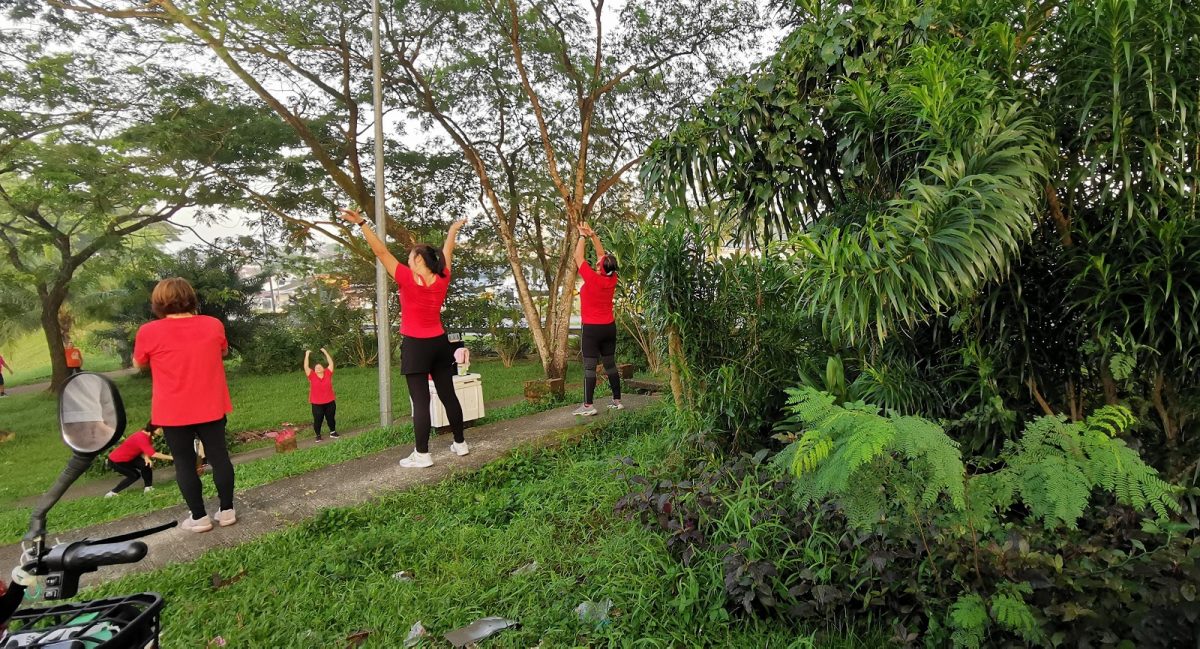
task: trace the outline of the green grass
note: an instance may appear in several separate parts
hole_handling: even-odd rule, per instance
[[[38,330],[23,335],[8,343],[0,344],[0,353],[16,371],[10,374],[7,370],[4,375],[6,387],[10,387],[47,381],[52,373],[48,348],[44,334]],[[76,342],[84,355],[84,368],[90,371],[105,372],[120,369],[120,359],[115,355],[91,346],[86,335],[81,335]]]
[[[51,484],[69,455],[59,438],[56,404],[54,396],[39,392],[11,396],[0,401],[0,431],[15,432],[15,440],[0,445],[0,507],[5,507],[43,491]],[[311,410],[307,400],[307,381],[300,370],[284,375],[258,376],[230,371],[229,382],[234,409],[229,420],[229,431],[273,429],[285,421],[303,425],[311,421]],[[377,369],[373,368],[343,368],[336,371],[335,388],[338,395],[338,425],[345,430],[375,425],[378,421]],[[484,401],[500,400],[521,395],[524,381],[542,377],[542,369],[536,361],[523,361],[507,369],[497,361],[475,361],[471,370],[484,376]],[[116,380],[126,407],[130,430],[140,427],[149,417],[150,381],[143,377],[122,377]],[[408,394],[402,375],[393,378],[393,406],[397,417],[409,414]]]
[[[367,506],[326,510],[314,520],[234,548],[211,551],[196,561],[122,579],[84,594],[91,598],[143,591],[159,592],[165,597],[164,646],[200,647],[219,635],[234,647],[344,647],[349,634],[370,630],[365,647],[401,647],[412,623],[420,620],[434,638],[421,646],[447,646],[441,635],[484,616],[504,616],[522,623],[481,643],[485,647],[637,646],[812,647],[814,638],[782,623],[731,618],[724,608],[720,582],[697,584],[695,574],[670,557],[660,536],[614,513],[613,505],[626,488],[612,473],[618,457],[633,456],[642,467],[678,461],[675,439],[663,431],[664,407],[626,413],[594,428],[582,441],[551,450],[522,450],[473,474],[412,491],[395,493]],[[578,621],[574,609],[581,601],[614,601],[611,623],[599,627]],[[228,577],[243,570],[244,578],[217,591],[210,586],[214,572]],[[844,638],[820,638],[820,647],[854,646]],[[535,560],[540,566],[536,572],[514,576],[511,571]],[[391,578],[402,569],[416,576],[410,583]]]
[[[395,446],[412,442],[413,434],[411,424],[387,428],[378,428],[343,440],[335,444],[308,447],[292,453],[270,455],[261,459],[239,465],[236,469],[236,488],[238,492],[382,451]],[[48,525],[58,533],[158,510],[184,503],[176,488],[163,488],[146,495],[134,492],[130,496],[111,499],[96,497],[64,501],[55,506],[48,518]],[[28,528],[31,507],[15,507],[0,513],[0,543],[18,542]],[[535,405],[520,403],[495,409],[478,422],[483,424],[510,419],[561,406],[561,402]],[[206,497],[216,497],[215,487],[209,478],[203,481]]]

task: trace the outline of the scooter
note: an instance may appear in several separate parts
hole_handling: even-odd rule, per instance
[[[105,566],[135,563],[146,557],[148,546],[138,539],[175,527],[176,522],[123,535],[94,540],[88,539],[47,546],[46,515],[71,485],[91,466],[94,460],[121,438],[126,426],[126,417],[119,390],[108,378],[91,372],[70,376],[60,394],[58,405],[62,439],[73,454],[54,485],[42,495],[31,516],[30,527],[22,542],[23,554],[6,589],[0,581],[0,649],[32,648],[49,649],[138,649],[159,647],[160,617],[164,602],[160,595],[151,593],[19,610],[23,599],[66,600],[77,596],[81,576]]]

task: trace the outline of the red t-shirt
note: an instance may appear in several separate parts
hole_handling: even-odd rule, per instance
[[[588,264],[584,264],[579,267],[579,273],[583,280],[583,285],[580,290],[581,312],[581,323],[599,325],[613,323],[615,319],[613,311],[613,302],[615,290],[618,280],[617,274],[605,275],[598,273]]]
[[[223,324],[215,318],[207,316],[193,316],[182,318],[164,318],[144,324],[136,334],[133,358],[138,365],[149,365],[152,373],[152,392],[151,419],[159,426],[183,426],[219,420],[232,410],[223,361],[228,345]]]
[[[142,455],[152,456],[155,454],[155,450],[146,431],[137,431],[129,436],[118,445],[109,455],[109,459],[114,462],[128,462]]]
[[[82,355],[79,349],[74,347],[67,347],[65,351],[66,357],[66,363],[69,368],[80,368],[82,364]]]
[[[399,287],[399,294],[401,309],[400,333],[405,336],[420,338],[431,338],[445,334],[441,319],[441,310],[446,297],[450,276],[450,268],[446,267],[446,277],[437,277],[432,285],[426,286],[416,279],[408,266],[401,264],[396,267],[395,279]]]
[[[335,396],[332,379],[333,370],[326,367],[324,377],[319,377],[315,371],[310,372],[307,377],[310,384],[309,400],[311,404],[326,404],[335,400]]]

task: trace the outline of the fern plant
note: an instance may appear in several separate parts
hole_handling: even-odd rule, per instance
[[[852,524],[865,528],[874,525],[891,507],[900,506],[909,514],[932,507],[943,498],[955,510],[964,508],[964,469],[958,447],[936,424],[916,417],[879,415],[879,407],[859,402],[838,406],[833,396],[810,387],[788,389],[788,417],[777,428],[784,431],[803,431],[802,435],[782,453],[777,461],[788,466],[796,476],[797,493],[804,505],[831,497],[837,497]]]
[[[1069,422],[1062,416],[1045,416],[1032,421],[1018,440],[1008,442],[1001,456],[1003,467],[994,472],[973,478],[971,488],[972,499],[978,492],[983,510],[974,508],[972,514],[992,515],[1006,511],[1018,500],[1028,508],[1029,514],[1050,529],[1062,525],[1075,529],[1096,489],[1112,494],[1121,503],[1142,511],[1149,510],[1162,520],[1181,508],[1176,498],[1177,489],[1165,481],[1117,436],[1137,422],[1129,410],[1119,406],[1105,406],[1082,422]]]
[[[916,417],[879,414],[879,407],[861,402],[837,405],[833,396],[806,386],[788,390],[788,416],[776,429],[802,434],[775,460],[791,469],[802,506],[830,498],[837,500],[854,526],[870,528],[895,507],[916,520],[943,503],[945,512],[976,531],[989,531],[1018,502],[1025,506],[1032,517],[1051,529],[1063,525],[1074,529],[1090,503],[1094,491],[1101,490],[1114,496],[1119,502],[1163,519],[1180,510],[1176,490],[1117,436],[1137,421],[1126,407],[1106,406],[1082,422],[1067,422],[1064,417],[1040,417],[1029,424],[1020,438],[1007,443],[999,460],[998,469],[966,479],[959,446],[935,423]]]
[[[988,602],[978,592],[969,592],[959,597],[949,609],[947,625],[952,632],[951,640],[956,648],[977,649],[985,644],[988,637],[988,630],[993,627],[1018,636],[1030,644],[1038,643],[1044,639],[1039,623],[1033,611],[1025,601],[1025,596],[1032,593],[1032,587],[1027,583],[1004,582],[999,585]]]

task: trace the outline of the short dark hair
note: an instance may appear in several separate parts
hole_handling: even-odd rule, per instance
[[[168,315],[184,313],[197,313],[199,308],[198,299],[194,289],[187,280],[178,277],[162,279],[154,288],[151,297],[151,310],[156,317],[164,317]]]
[[[151,421],[147,421],[147,422],[143,430],[148,433],[152,433],[157,427]]]
[[[440,277],[445,277],[445,261],[440,250],[428,244],[418,244],[412,248],[412,251],[419,255],[423,260],[431,272]]]

